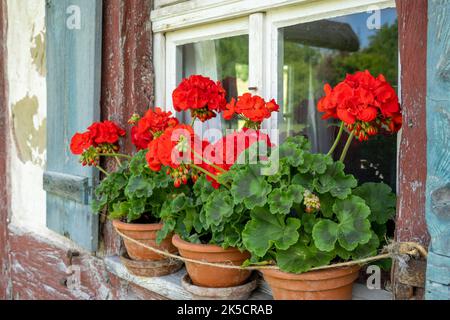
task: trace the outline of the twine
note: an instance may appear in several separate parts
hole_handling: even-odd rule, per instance
[[[427,250],[420,244],[413,242],[392,242],[385,246],[379,255],[362,259],[316,267],[309,270],[310,271],[324,270],[328,269],[348,267],[356,265],[364,265],[370,262],[377,261],[389,258],[404,260],[406,255],[408,257],[421,258],[419,257],[427,258]],[[238,266],[231,263],[219,262],[221,263],[215,263],[183,257],[172,253],[149,246],[126,235],[116,228],[115,229],[118,234],[125,239],[153,252],[169,258],[202,265],[227,269],[252,270],[280,270],[278,266],[274,265],[246,266],[248,267]]]

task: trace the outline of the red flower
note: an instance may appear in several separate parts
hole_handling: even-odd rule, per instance
[[[318,102],[318,110],[324,114],[322,119],[337,118],[344,122],[349,130],[353,131],[359,140],[367,140],[369,135],[373,135],[378,133],[383,125],[388,127],[386,131],[395,132],[401,127],[401,113],[397,95],[395,91],[389,83],[388,84],[382,74],[375,79],[367,70],[363,72],[358,72],[352,75],[347,75],[345,80],[340,83],[334,88],[327,84],[324,86],[325,96]],[[390,119],[396,115],[396,120]]]
[[[87,129],[91,134],[93,140],[97,145],[105,143],[113,144],[117,143],[120,137],[125,136],[126,132],[116,124],[114,122],[107,120],[108,121],[94,123]]]
[[[219,81],[216,83],[209,78],[198,75],[192,75],[191,77],[184,79],[174,91],[172,95],[174,109],[179,112],[182,111],[191,110],[192,117],[197,117],[203,122],[216,116],[215,112],[219,112],[223,111],[226,105],[226,93]]]
[[[207,144],[203,146],[203,152],[201,153],[203,158],[226,171],[228,171],[235,163],[242,153],[253,145],[254,143],[264,141],[268,147],[272,146],[269,136],[262,133],[258,130],[244,128],[242,131],[230,133],[212,145]],[[205,162],[204,162],[199,165],[214,175],[220,175],[221,171],[217,169]],[[219,184],[212,177],[206,176],[207,180],[211,181],[214,188],[218,188]]]
[[[71,140],[70,147],[71,152],[75,155],[81,155],[82,153],[93,145],[93,142],[92,137],[90,132],[86,132],[84,133],[77,133],[73,136]]]
[[[187,161],[186,156],[191,154],[190,150],[193,146],[194,136],[194,132],[191,126],[181,124],[174,127],[168,127],[161,136],[151,141],[148,146],[149,151],[147,152],[146,157],[149,167],[154,171],[160,171],[162,166],[169,166],[175,169],[179,167],[181,163]],[[192,159],[190,155],[188,159]]]
[[[259,96],[255,95],[253,97],[250,93],[246,93],[238,98],[237,103],[234,98],[226,107],[226,109],[224,112],[224,119],[229,120],[236,114],[240,114],[247,119],[246,127],[253,127],[258,128],[262,121],[266,119],[270,118],[272,112],[279,112],[279,107],[273,99],[271,101],[267,102]]]
[[[178,124],[178,119],[171,117],[171,112],[164,112],[158,107],[154,110],[150,109],[137,123],[132,129],[131,132],[132,143],[136,146],[137,150],[141,150],[146,148],[155,135],[161,134],[166,128],[170,126],[174,126]]]

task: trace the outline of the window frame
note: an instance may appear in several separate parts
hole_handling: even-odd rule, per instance
[[[152,20],[157,24],[153,26],[154,34],[155,94],[156,105],[173,112],[172,102],[170,98],[172,90],[176,88],[176,71],[179,64],[176,60],[176,46],[196,41],[209,40],[249,33],[249,92],[260,95],[266,99],[278,98],[279,29],[301,23],[309,22],[351,14],[367,12],[376,6],[380,9],[396,8],[396,0],[322,0],[318,1],[310,0],[273,1],[272,6],[268,6],[269,1],[232,0],[222,1],[211,0],[202,3],[196,0],[192,0],[155,10],[152,14]],[[278,127],[278,114],[274,113],[272,117],[263,123],[263,128],[273,133]],[[235,18],[238,7],[242,12],[240,18]],[[207,24],[201,24],[209,19],[213,22]],[[202,15],[198,17],[199,9]]]

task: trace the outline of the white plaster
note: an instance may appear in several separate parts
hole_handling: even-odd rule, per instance
[[[39,74],[32,60],[31,49],[34,45],[33,38],[40,33],[45,34],[45,0],[7,0],[8,16],[8,32],[7,37],[8,63],[7,63],[10,107],[28,95],[29,97],[36,96],[39,104],[38,112],[33,121],[37,129],[46,118],[46,79]],[[10,143],[11,197],[12,222],[35,229],[45,228],[46,217],[46,196],[42,186],[43,182],[43,172],[45,165],[45,151],[42,155],[33,150],[33,158],[42,160],[42,165],[37,165],[30,162],[22,163],[17,154],[17,149],[11,135]]]

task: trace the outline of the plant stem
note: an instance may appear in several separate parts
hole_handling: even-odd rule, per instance
[[[196,121],[196,117],[194,116],[191,122],[191,127],[194,127],[195,121]]]
[[[196,158],[197,158],[203,161],[207,164],[209,165],[215,169],[223,173],[224,173],[227,171],[222,168],[214,164],[210,161],[204,158],[191,148],[191,150]]]
[[[352,132],[348,138],[346,144],[342,153],[339,161],[344,162],[345,158],[352,141],[354,137],[354,133]]]
[[[194,164],[192,164],[191,167],[192,167],[203,173],[208,176],[215,180],[215,181],[219,183],[218,178],[217,176],[198,166]],[[223,185],[226,187],[229,189],[231,188],[227,185]]]
[[[115,159],[118,165],[121,166],[122,164],[118,157],[116,155]]]
[[[344,122],[341,122],[341,125],[337,136],[335,141],[333,145],[327,154],[329,156],[331,156],[335,150],[339,143],[342,136],[342,134],[344,130]]]
[[[109,176],[109,173],[99,165],[97,165],[96,168],[100,171],[107,176]]]
[[[131,156],[123,154],[115,153],[102,153],[97,155],[100,155],[98,156],[115,157],[120,157],[125,158],[129,160],[133,159],[132,158]]]

